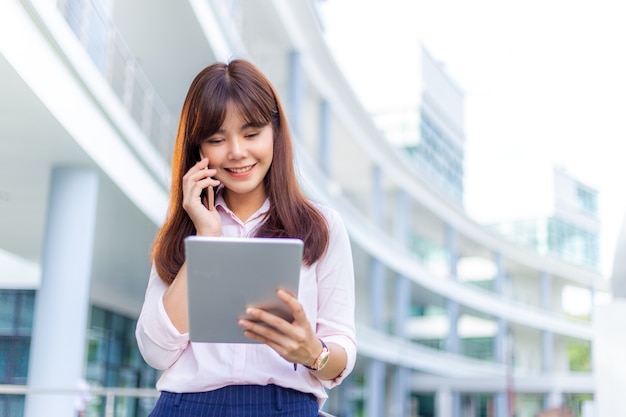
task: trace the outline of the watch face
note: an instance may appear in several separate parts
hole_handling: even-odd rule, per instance
[[[329,359],[330,355],[328,351],[324,351],[320,359],[319,364],[317,367],[317,370],[319,370],[323,368],[327,363]]]

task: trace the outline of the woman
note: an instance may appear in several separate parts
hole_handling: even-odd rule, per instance
[[[164,371],[157,384],[161,394],[151,416],[315,416],[327,397],[325,389],[338,385],[352,370],[356,357],[354,321],[354,280],[350,243],[343,223],[334,210],[309,202],[298,187],[294,166],[291,140],[284,112],[273,86],[255,66],[244,60],[234,60],[228,64],[218,63],[205,68],[193,80],[183,106],[172,162],[173,178],[168,216],[155,241],[152,270],[136,332],[139,348],[147,364]],[[294,314],[292,323],[258,308],[247,309],[245,313],[255,321],[242,319],[237,323],[245,336],[260,343],[244,344],[191,343],[188,336],[187,279],[183,240],[192,233],[201,236],[298,238],[305,242],[298,297],[280,290],[276,294]]]

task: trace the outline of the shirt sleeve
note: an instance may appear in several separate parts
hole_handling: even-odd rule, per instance
[[[139,349],[145,361],[151,366],[159,370],[167,369],[178,359],[189,343],[189,337],[188,333],[181,334],[174,326],[166,312],[163,303],[163,296],[167,288],[166,284],[159,276],[153,263],[143,306],[138,320],[135,334]]]
[[[346,368],[335,380],[321,381],[326,388],[331,388],[341,383],[352,371],[356,362],[357,349],[355,325],[355,296],[354,269],[350,242],[346,228],[340,216],[333,210],[324,208],[329,228],[329,245],[327,251],[317,264],[318,298],[318,309],[316,335],[326,342],[333,342],[343,347],[347,355]]]

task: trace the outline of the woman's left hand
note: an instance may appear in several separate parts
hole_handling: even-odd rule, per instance
[[[322,350],[322,345],[308,320],[301,304],[294,296],[279,288],[277,292],[278,298],[287,305],[294,315],[291,323],[280,317],[258,308],[248,308],[245,313],[252,319],[257,320],[264,323],[258,323],[245,319],[240,319],[238,325],[244,329],[244,335],[249,338],[268,345],[289,362],[312,365]]]

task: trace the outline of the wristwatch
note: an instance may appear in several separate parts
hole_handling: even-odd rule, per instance
[[[312,366],[303,365],[307,368],[311,370],[318,371],[322,369],[326,365],[328,361],[330,356],[330,352],[327,346],[322,339],[319,339],[322,345],[322,351],[316,359]]]

